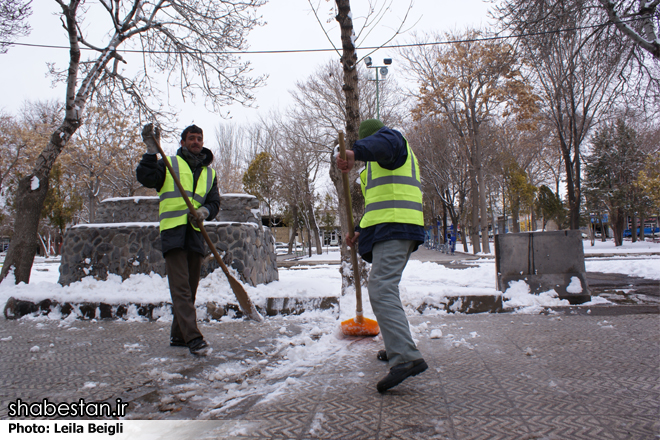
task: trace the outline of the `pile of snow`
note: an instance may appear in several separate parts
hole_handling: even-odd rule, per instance
[[[170,299],[167,279],[155,274],[136,274],[123,281],[116,275],[109,275],[107,280],[101,281],[89,277],[68,286],[62,286],[57,283],[59,276],[59,264],[57,260],[40,258],[35,260],[30,284],[15,284],[11,275],[0,284],[0,304],[5,304],[9,297],[36,302],[49,299],[62,303],[102,302],[110,304],[145,303],[168,303]],[[402,303],[411,315],[423,304],[429,305],[423,313],[444,313],[432,306],[441,307],[445,298],[454,296],[477,295],[498,295],[494,262],[491,258],[464,262],[470,266],[462,270],[452,269],[435,263],[410,260],[404,272],[400,287]],[[303,298],[336,297],[341,294],[341,278],[338,265],[327,265],[305,266],[279,270],[279,281],[253,287],[245,284],[245,289],[255,305],[265,308],[267,297],[292,297]],[[586,269],[590,272],[619,273],[660,280],[660,256],[636,256],[603,259],[591,258],[586,261]],[[535,313],[544,307],[567,304],[558,299],[554,291],[538,295],[532,295],[524,282],[512,283],[505,295],[505,306],[526,313]],[[211,302],[222,304],[237,302],[223,272],[218,270],[200,281],[196,304],[201,305]],[[353,317],[355,309],[355,296],[350,294],[340,298],[340,320]],[[660,244],[647,242],[626,242],[623,248],[632,254],[649,250],[660,251]],[[302,259],[301,263],[318,260],[339,262],[339,251],[333,251]],[[596,242],[598,252],[619,252],[622,248],[613,246],[611,242]],[[366,316],[372,316],[366,287],[363,293],[363,305]],[[166,311],[161,311],[162,319],[171,319]],[[128,314],[133,319],[140,319],[136,313]],[[326,311],[327,317],[335,316],[333,311]],[[590,243],[585,240],[585,250]]]
[[[530,288],[526,281],[514,281],[509,283],[509,288],[503,293],[503,307],[506,309],[515,309],[516,313],[522,313],[537,314],[543,311],[545,307],[564,306],[570,305],[568,301],[559,299],[556,291],[552,290],[543,292],[538,295],[531,294]]]

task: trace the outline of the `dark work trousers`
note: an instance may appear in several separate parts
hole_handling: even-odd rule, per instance
[[[187,343],[202,336],[196,321],[195,297],[199,281],[203,256],[196,252],[183,249],[172,249],[165,254],[166,268],[172,301],[173,316],[171,330],[171,338],[182,339]]]

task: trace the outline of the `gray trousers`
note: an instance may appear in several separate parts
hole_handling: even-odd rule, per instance
[[[368,289],[371,305],[378,322],[383,339],[389,362],[390,367],[422,358],[421,354],[412,339],[409,328],[409,324],[399,296],[399,283],[404,269],[415,244],[413,240],[390,240],[375,243],[372,250],[373,260],[368,285]]]
[[[195,298],[200,276],[203,256],[199,253],[182,249],[172,249],[165,254],[166,268],[172,301],[173,316],[171,330],[171,338],[182,339],[187,343],[202,336],[197,325],[195,304]]]

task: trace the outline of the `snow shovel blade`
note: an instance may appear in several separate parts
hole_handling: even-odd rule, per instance
[[[361,314],[355,317],[341,322],[341,329],[343,334],[347,336],[377,336],[379,333],[379,327],[377,321],[368,318],[364,318]]]

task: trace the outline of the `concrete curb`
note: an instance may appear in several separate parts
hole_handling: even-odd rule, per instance
[[[48,299],[36,303],[11,297],[6,303],[3,313],[7,320],[19,319],[27,315],[40,316],[59,313],[62,319],[69,317],[72,313],[76,315],[77,319],[86,320],[98,319],[119,320],[127,319],[136,315],[152,321],[157,320],[162,316],[171,314],[171,303],[167,302],[155,303],[137,303],[113,304],[89,302],[75,303],[61,303]],[[257,310],[263,315],[269,316],[284,315],[297,315],[310,310],[333,310],[334,315],[339,316],[339,297],[325,297],[323,298],[266,298],[266,308],[256,306]],[[206,305],[197,305],[198,309],[206,307],[207,320],[213,319],[218,320],[226,316],[230,316],[234,318],[242,318],[243,314],[238,304],[221,304],[207,301]]]
[[[142,303],[113,304],[88,302],[78,303],[61,303],[47,299],[37,303],[10,297],[4,308],[4,317],[9,320],[19,319],[27,315],[40,316],[58,312],[63,320],[73,313],[78,319],[85,320],[99,319],[108,320],[124,320],[136,315],[152,321],[171,313],[171,303],[165,302],[154,304]],[[429,309],[440,310],[450,313],[472,314],[477,313],[496,313],[505,312],[501,295],[466,295],[453,297],[444,297],[438,302],[422,304],[416,308],[420,314]],[[298,315],[310,310],[329,310],[338,318],[340,309],[339,297],[301,298],[286,297],[282,298],[266,298],[266,308],[255,306],[260,313],[265,316]],[[208,302],[206,306],[206,320],[218,320],[226,316],[242,318],[243,314],[238,304],[223,304]],[[204,305],[197,306],[203,309]]]

